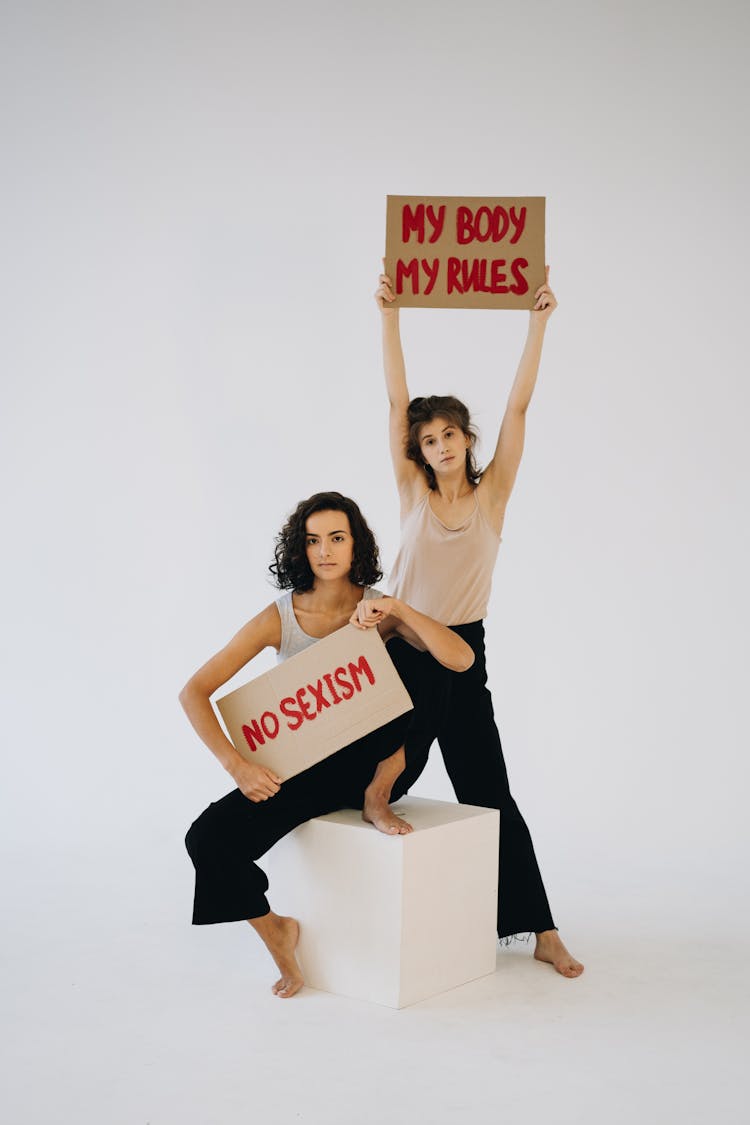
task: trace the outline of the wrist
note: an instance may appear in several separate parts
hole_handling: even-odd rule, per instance
[[[388,608],[389,616],[392,616],[405,623],[410,611],[410,607],[400,599],[395,597],[391,597]]]
[[[227,753],[225,757],[220,761],[226,772],[231,776],[233,780],[237,781],[237,776],[241,768],[248,764],[242,756],[232,746],[232,753]]]

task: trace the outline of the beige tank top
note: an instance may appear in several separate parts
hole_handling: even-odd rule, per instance
[[[430,494],[428,490],[403,521],[401,544],[390,578],[391,593],[419,610],[446,625],[463,624],[483,619],[487,614],[493,572],[501,539],[480,508],[475,490],[475,508],[463,525],[454,529],[447,527],[433,512],[429,502]]]

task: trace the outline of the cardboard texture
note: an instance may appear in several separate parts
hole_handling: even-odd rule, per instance
[[[241,756],[270,768],[284,781],[411,709],[412,702],[376,629],[360,630],[349,624],[215,702],[232,741]]]
[[[359,810],[344,810],[310,820],[277,843],[261,862],[269,877],[274,908],[299,918],[301,926],[298,954],[307,986],[400,1008],[496,971],[496,946],[499,815],[496,810],[409,797],[392,806],[414,826],[411,834],[388,838],[364,821]]]
[[[436,197],[387,196],[385,271],[391,278],[396,299],[393,307],[474,308],[532,309],[534,302],[533,293],[545,282],[545,197]]]

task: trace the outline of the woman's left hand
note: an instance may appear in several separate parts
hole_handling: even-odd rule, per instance
[[[392,611],[393,599],[387,596],[379,598],[361,600],[358,604],[350,618],[350,623],[359,628],[364,629],[371,628],[380,624]]]
[[[549,280],[550,266],[545,266],[545,282],[535,293],[535,303],[531,311],[530,316],[532,321],[538,323],[545,324],[557,306],[557,301],[554,294],[549,286]]]

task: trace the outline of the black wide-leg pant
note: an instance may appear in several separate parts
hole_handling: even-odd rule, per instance
[[[256,918],[269,913],[267,876],[255,862],[276,842],[306,820],[345,807],[362,808],[363,796],[379,762],[405,745],[406,767],[394,786],[391,800],[398,800],[423,770],[431,742],[435,739],[447,696],[448,672],[427,653],[421,653],[398,637],[388,642],[388,651],[412,699],[414,709],[283,783],[278,793],[264,802],[251,802],[238,788],[208,807],[190,827],[185,842],[196,872],[193,924],[206,924]]]
[[[487,687],[483,622],[479,621],[452,627],[472,647],[476,660],[468,672],[448,673],[449,695],[440,723],[438,739],[447,771],[459,802],[500,810],[500,835],[498,935],[504,937],[527,932],[538,932],[555,928],[528,827],[511,794],[499,735],[495,721],[491,696]]]

